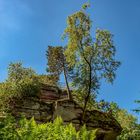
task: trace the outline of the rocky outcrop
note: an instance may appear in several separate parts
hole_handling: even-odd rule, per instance
[[[51,102],[53,102],[60,99],[64,99],[68,98],[66,90],[61,91],[63,90],[61,90],[57,87],[56,86],[42,85],[41,92],[39,95],[40,100],[43,102],[48,102],[46,103]]]
[[[68,100],[66,94],[64,93],[61,95],[62,91],[55,87],[48,87],[47,86],[42,88],[42,91],[38,98],[32,97],[27,97],[23,99],[16,99],[14,103],[13,101],[11,106],[12,114],[17,118],[18,118],[23,114],[28,118],[30,118],[34,116],[35,120],[39,122],[39,123],[44,122],[53,121],[57,116],[61,116],[65,124],[66,123],[73,123],[77,130],[81,127],[81,125],[85,124],[89,130],[94,129],[98,129],[97,134],[97,139],[102,140],[115,140],[116,136],[120,135],[121,129],[121,128],[119,124],[110,114],[101,112],[97,110],[89,111],[88,110],[85,114],[85,119],[81,121],[83,110],[76,102]]]
[[[27,119],[28,118],[29,119],[33,117],[35,118],[35,120],[41,123],[42,122],[47,122],[51,120],[52,120],[53,115],[54,107],[53,103],[45,103],[41,101],[39,101],[41,100],[37,98],[33,98],[29,97],[31,98],[18,99],[15,99],[15,103],[11,105],[10,109],[12,113],[12,115],[16,117],[16,118],[20,118],[22,116],[20,115],[25,115]]]
[[[83,120],[81,120],[83,111],[83,109],[77,104],[73,101],[65,100],[67,101],[61,101],[57,102],[57,108],[54,112],[54,118],[58,117],[56,116],[60,116],[62,117],[64,122],[67,123],[72,122],[76,129],[79,129],[83,123],[83,121],[88,130],[98,129],[97,134],[97,139],[102,140],[115,140],[118,135],[119,135],[121,131],[121,127],[120,125],[110,114],[101,112],[101,111],[96,110],[88,111],[86,112],[85,119]]]

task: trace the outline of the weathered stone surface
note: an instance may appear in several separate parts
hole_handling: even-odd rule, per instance
[[[35,120],[39,121],[40,122],[46,122],[50,121],[53,117],[53,109],[54,111],[53,107],[54,107],[53,103],[45,103],[36,98],[31,98],[27,97],[29,98],[20,99],[20,102],[17,98],[14,105],[13,103],[12,107],[11,105],[11,110],[13,115],[18,118],[22,115],[24,115],[28,118],[30,118],[34,116]]]
[[[56,106],[57,106],[54,112],[54,118],[58,117],[56,116],[60,116],[62,117],[64,122],[73,122],[74,119],[75,123],[77,121],[79,122],[83,111],[82,110],[79,106],[78,108],[78,105],[73,101],[65,100],[67,101],[58,101]]]
[[[121,131],[121,127],[120,125],[110,114],[101,112],[96,110],[92,110],[94,111],[87,111],[85,116],[84,125],[85,123],[88,130],[98,129],[97,133],[98,135],[98,137],[97,138],[102,140],[115,140],[118,135],[119,135]],[[61,116],[66,124],[70,122],[74,124],[77,129],[79,129],[83,123],[81,121],[83,110],[73,101],[65,100],[67,101],[63,101],[57,102],[57,108],[54,112],[54,118],[58,117],[56,116]],[[103,138],[100,137],[102,136]]]
[[[32,98],[30,97],[22,99],[17,99],[12,103],[11,104],[11,110],[13,115],[18,118],[23,114],[28,118],[30,118],[34,116],[35,120],[39,122],[44,122],[53,121],[57,116],[61,116],[65,124],[71,122],[76,128],[78,130],[84,122],[89,130],[94,129],[98,129],[97,134],[97,139],[100,140],[115,140],[117,135],[119,135],[121,131],[121,127],[120,125],[110,114],[101,112],[102,111],[95,110],[91,111],[87,111],[85,115],[85,119],[81,121],[83,111],[81,107],[75,102],[67,99],[60,99],[61,95],[60,96],[61,92],[59,89],[53,87],[49,89],[48,88],[50,87],[43,87],[43,91],[38,98]],[[58,99],[50,99],[50,90],[53,95],[51,96],[56,96],[57,94]],[[46,94],[46,97],[42,99],[42,93],[44,97]]]

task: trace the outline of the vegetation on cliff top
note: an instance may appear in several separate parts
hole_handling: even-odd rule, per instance
[[[129,139],[137,139],[135,134],[139,133],[140,127],[137,123],[137,119],[133,116],[129,114],[126,110],[121,109],[115,104],[106,102],[103,100],[99,102],[96,101],[97,94],[101,86],[102,79],[109,83],[113,82],[116,76],[116,69],[120,66],[120,62],[115,59],[116,49],[113,42],[113,35],[109,31],[105,30],[97,29],[96,32],[95,37],[91,36],[91,21],[89,16],[85,10],[90,5],[86,4],[81,10],[68,17],[67,22],[67,26],[64,33],[64,38],[67,37],[68,38],[68,42],[65,47],[60,46],[52,47],[53,46],[48,47],[46,55],[48,64],[47,69],[48,75],[38,75],[35,71],[30,68],[26,68],[22,66],[22,63],[10,63],[8,70],[8,77],[5,82],[0,83],[0,116],[2,116],[9,112],[8,107],[13,98],[22,98],[26,96],[30,97],[35,96],[40,92],[41,83],[46,84],[59,86],[58,82],[63,72],[64,75],[68,96],[70,100],[73,100],[72,95],[76,95],[74,99],[83,107],[83,120],[85,116],[85,111],[88,109],[96,109],[108,112],[120,123],[123,129],[122,133],[118,139],[124,140]],[[71,124],[67,125],[63,125],[62,121],[59,117],[54,123],[40,124],[36,124],[33,118],[32,120],[21,119],[20,123],[17,125],[13,119],[8,119],[9,117],[0,122],[0,139],[8,139],[10,140],[19,139],[72,139],[91,140],[95,138],[95,131],[87,131],[84,126],[78,133],[75,129]]]

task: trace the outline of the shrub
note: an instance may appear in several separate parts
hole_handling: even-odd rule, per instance
[[[56,75],[49,74],[47,75],[39,75],[37,76],[40,82],[40,83],[44,84],[49,85],[57,86],[58,84],[59,77]]]
[[[8,78],[5,82],[1,83],[0,84],[0,113],[1,115],[3,111],[6,112],[8,111],[9,102],[15,97],[17,98],[21,98],[25,96],[30,96],[32,97],[37,95],[40,91],[40,82],[38,78],[36,73],[30,68],[24,68],[21,63],[14,63],[16,64],[11,63],[9,66],[8,71]]]
[[[83,126],[81,130],[77,132],[72,124],[64,125],[62,120],[61,118],[57,118],[53,123],[51,122],[44,124],[37,124],[33,118],[30,120],[25,119],[27,118],[22,118],[19,122],[18,126],[13,119],[14,118],[9,117],[5,119],[5,120],[0,126],[0,139],[7,140],[7,139],[10,140],[94,140],[95,138],[95,136],[96,130],[91,131],[87,131],[85,126]]]

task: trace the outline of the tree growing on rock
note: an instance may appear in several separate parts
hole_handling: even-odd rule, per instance
[[[60,46],[52,47],[53,46],[48,46],[48,48],[46,52],[47,62],[48,60],[48,66],[47,71],[52,74],[58,76],[56,77],[61,77],[59,76],[63,73],[67,89],[68,97],[71,101],[72,99],[72,97],[68,81],[68,76],[69,70],[68,65],[65,58],[64,53],[64,48]]]
[[[68,17],[67,22],[67,26],[64,33],[64,37],[67,37],[68,39],[67,47],[64,52],[67,61],[69,65],[68,66],[73,69],[73,74],[72,78],[73,82],[73,85],[78,93],[82,94],[83,99],[84,97],[83,114],[83,120],[84,118],[87,105],[87,104],[91,97],[96,97],[97,92],[100,87],[102,79],[104,78],[107,82],[112,83],[114,80],[116,75],[115,73],[120,64],[120,62],[115,59],[115,55],[116,51],[115,47],[113,43],[113,36],[109,31],[105,30],[97,29],[96,32],[94,40],[91,34],[91,25],[92,21],[90,19],[89,15],[88,15],[85,10],[87,7],[79,11]]]

